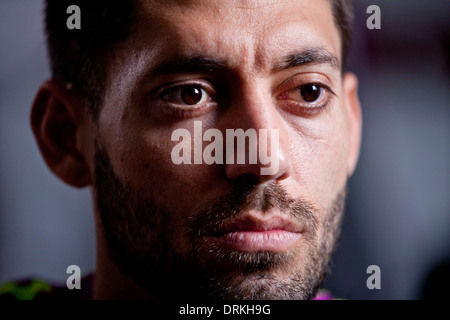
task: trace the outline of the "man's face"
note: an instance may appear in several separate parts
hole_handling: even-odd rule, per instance
[[[148,290],[160,296],[208,296],[216,298],[312,298],[323,280],[338,233],[343,210],[347,178],[352,172],[357,158],[351,131],[351,118],[340,68],[341,41],[327,0],[300,0],[296,1],[143,1],[140,21],[128,42],[119,46],[110,55],[106,96],[94,132],[95,149],[91,161],[99,223],[111,256],[121,269]],[[192,139],[204,136],[194,132],[195,121],[201,121],[203,131],[216,128],[222,133],[224,149],[227,129],[262,130],[278,133],[278,148],[272,136],[268,135],[271,157],[278,161],[277,171],[269,175],[261,174],[262,162],[210,164],[194,162],[194,141],[191,164],[175,164],[171,153],[180,140],[172,141],[172,133],[177,129],[187,129]],[[212,142],[204,141],[202,151]],[[259,134],[257,144],[263,144]]]

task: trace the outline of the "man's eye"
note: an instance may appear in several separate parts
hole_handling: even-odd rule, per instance
[[[300,87],[300,94],[304,101],[310,103],[312,103],[318,101],[324,95],[325,91],[325,89],[318,86],[319,85],[312,84],[308,84]]]
[[[331,90],[325,86],[318,84],[312,83],[308,83],[282,93],[277,97],[279,100],[283,100],[290,101],[304,108],[319,108],[327,104],[327,103],[330,98],[330,93],[333,94]]]
[[[198,85],[184,85],[168,89],[162,96],[163,100],[170,103],[178,105],[185,105],[192,106],[201,104],[208,101],[209,97],[208,93],[202,88]]]

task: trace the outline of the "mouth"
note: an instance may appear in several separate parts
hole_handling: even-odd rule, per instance
[[[296,245],[301,238],[304,231],[301,227],[291,221],[281,217],[271,217],[267,219],[261,219],[254,216],[248,216],[235,220],[222,226],[218,231],[210,235],[218,245],[232,250],[245,251],[262,251],[279,252],[288,250]]]

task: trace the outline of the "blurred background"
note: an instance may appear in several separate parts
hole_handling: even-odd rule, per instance
[[[337,297],[349,299],[420,299],[438,291],[439,287],[450,290],[448,262],[450,257],[450,1],[434,0],[372,0],[356,0],[355,5],[355,32],[354,45],[348,67],[360,78],[360,95],[364,119],[361,157],[355,174],[350,181],[350,191],[341,241],[335,256],[333,272],[326,285]],[[41,82],[49,77],[42,18],[43,0],[0,0],[0,283],[13,279],[37,277],[48,281],[66,283],[66,267],[76,263],[86,275],[94,270],[94,230],[92,205],[89,189],[73,189],[56,178],[46,166],[36,146],[29,124],[30,105]],[[366,27],[367,7],[374,4],[381,8],[381,30],[370,30]],[[368,290],[366,268],[375,264],[381,268],[381,289]]]

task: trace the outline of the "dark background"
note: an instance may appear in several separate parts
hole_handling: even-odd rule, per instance
[[[433,269],[450,258],[450,55],[449,51],[450,31],[450,1],[434,0],[395,1],[391,0],[376,1],[356,0],[355,43],[349,63],[350,70],[356,73],[360,80],[360,95],[364,119],[361,157],[355,174],[350,181],[350,192],[341,241],[335,256],[333,272],[326,285],[337,297],[349,299],[420,299],[423,295],[423,283]],[[0,283],[13,279],[36,276],[46,280],[65,283],[67,266],[75,263],[85,274],[94,270],[94,227],[90,191],[71,188],[60,181],[47,169],[34,141],[29,124],[30,105],[41,82],[49,76],[42,22],[42,0],[0,0]],[[367,6],[377,4],[381,9],[381,30],[368,30],[366,26]],[[370,290],[366,287],[367,269],[371,265],[378,265],[381,270],[381,290]]]

